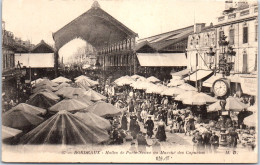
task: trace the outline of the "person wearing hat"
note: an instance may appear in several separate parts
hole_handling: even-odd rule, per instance
[[[151,138],[154,133],[153,134],[154,124],[153,120],[151,120],[151,116],[149,116],[148,119],[145,124],[145,128],[147,129],[147,133],[148,137],[150,137]]]
[[[157,133],[156,134],[156,138],[160,141],[166,141],[166,140],[167,136],[166,138],[165,128],[166,128],[165,124],[162,119],[161,119],[158,124]]]
[[[211,146],[210,139],[212,135],[212,131],[208,131],[210,130],[207,131],[203,133],[204,137],[203,138],[203,142],[205,146],[206,152],[211,153]]]
[[[194,144],[196,147],[197,152],[202,151],[203,151],[204,148],[202,147],[204,147],[203,142],[203,138],[201,134],[200,134],[198,130],[195,131],[195,132],[192,140]]]
[[[136,139],[138,132],[140,132],[140,127],[138,123],[139,122],[135,120],[135,121],[133,125],[133,129],[131,130],[131,134],[134,140],[135,139]]]
[[[140,115],[141,115],[142,122],[145,123],[147,118],[148,114],[146,109],[144,109],[142,110]]]
[[[121,127],[123,130],[127,130],[128,126],[127,125],[127,115],[125,111],[124,113],[121,120]]]
[[[215,132],[213,132],[211,137],[210,138],[210,143],[212,147],[213,152],[216,153],[217,151],[217,149],[219,145],[219,136],[217,136]]]

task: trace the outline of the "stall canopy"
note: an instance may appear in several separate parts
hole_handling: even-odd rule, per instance
[[[77,116],[82,119],[83,122],[89,125],[90,124],[103,130],[111,130],[111,126],[112,127],[109,121],[109,120],[103,118],[91,112],[79,112],[75,113],[75,116]]]
[[[238,98],[230,97],[229,96],[226,100],[225,110],[240,111],[244,109],[248,108],[248,105],[245,104],[241,102],[240,101]],[[215,102],[217,103],[211,104],[208,108],[208,112],[212,112],[216,111],[221,110],[220,101]]]
[[[87,110],[88,112],[92,112],[97,115],[103,117],[112,117],[120,115],[122,112],[122,111],[118,109],[114,106],[113,105],[102,101],[99,101],[94,104],[88,107]]]
[[[211,88],[214,82],[218,79],[222,78],[222,74],[215,74],[217,75],[213,75],[208,79],[203,82],[203,86],[208,87],[210,87]]]
[[[59,77],[58,77],[50,81],[57,83],[62,83],[71,82],[71,80],[67,78],[61,76]]]
[[[139,53],[138,52],[137,57],[141,66],[148,67],[166,67],[183,66],[187,66],[187,59],[185,55],[185,53]]]
[[[19,134],[23,132],[20,130],[9,127],[3,126],[2,124],[2,139],[5,139],[17,136]]]
[[[256,127],[257,123],[257,118],[258,120],[257,115],[256,113],[253,114],[243,119],[245,120],[243,121],[245,125],[252,127]]]
[[[61,111],[56,114],[22,137],[20,143],[25,144],[87,144],[100,143],[108,140],[109,136],[105,130],[99,129],[90,124],[88,125],[82,121],[83,120],[67,111]]]
[[[35,115],[42,115],[46,114],[47,110],[34,106],[24,103],[21,103],[17,105],[10,110],[21,110],[29,113]]]
[[[64,110],[71,112],[74,111],[78,111],[86,109],[89,105],[86,104],[76,99],[65,99],[63,100],[49,108],[50,111],[55,112],[61,111]]]
[[[38,68],[53,68],[54,66],[54,53],[31,53],[27,54],[15,54],[15,66],[18,66],[18,62],[21,67],[23,67]]]
[[[3,114],[2,119],[2,124],[9,127],[22,130],[27,130],[33,127],[39,125],[43,120],[44,119],[36,115],[34,115],[25,111],[21,110],[10,110]]]
[[[210,75],[210,73],[211,75],[213,71],[209,70],[198,70],[192,74],[189,76],[188,76],[185,78],[183,79],[190,81],[197,81],[202,79]]]
[[[38,93],[31,98],[27,101],[27,104],[33,105],[44,109],[48,109],[50,107],[54,105],[59,101],[59,97],[54,97],[54,95],[49,94],[51,93],[45,92],[41,92],[39,93]]]

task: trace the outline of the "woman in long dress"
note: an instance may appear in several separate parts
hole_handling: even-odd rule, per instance
[[[123,116],[122,115],[121,123],[121,127],[123,130],[127,130],[127,115],[125,112]]]
[[[156,138],[160,141],[166,141],[166,135],[165,130],[166,126],[162,119],[161,119],[159,123],[158,124],[157,133],[156,134]]]

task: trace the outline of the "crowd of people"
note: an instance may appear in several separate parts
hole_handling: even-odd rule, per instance
[[[201,106],[195,108],[193,107],[185,106],[180,102],[174,101],[171,97],[152,94],[148,94],[139,90],[135,90],[129,87],[115,87],[112,93],[105,89],[103,89],[102,93],[108,97],[107,102],[112,104],[119,108],[124,110],[124,114],[117,119],[116,125],[113,129],[113,136],[111,136],[112,141],[118,144],[121,144],[128,140],[131,141],[132,148],[136,144],[135,140],[137,141],[137,145],[148,146],[146,139],[151,139],[154,141],[153,145],[167,140],[167,134],[182,133],[187,136],[192,136],[192,141],[195,147],[198,151],[213,152],[217,152],[217,148],[221,143],[221,128],[226,129],[226,139],[227,143],[225,146],[236,148],[239,140],[239,137],[237,131],[238,127],[237,123],[235,123],[229,118],[224,118],[220,116],[218,120],[210,120],[202,113],[205,107]],[[198,113],[196,108],[200,108]]]
[[[222,138],[220,129],[225,128],[225,139],[227,143],[227,146],[235,148],[242,139],[240,135],[244,133],[253,134],[251,130],[246,131],[240,131],[241,121],[236,122],[227,117],[217,116],[218,120],[209,120],[205,106],[186,106],[182,104],[182,102],[175,101],[172,97],[159,95],[160,94],[148,94],[141,90],[135,90],[129,86],[119,87],[115,85],[101,85],[93,87],[93,89],[107,97],[106,102],[110,103],[116,107],[123,110],[125,112],[120,116],[108,117],[112,125],[112,130],[109,132],[111,139],[108,144],[121,144],[127,141],[131,141],[131,150],[134,150],[136,143],[138,147],[138,150],[145,151],[146,146],[152,145],[156,150],[160,150],[160,142],[166,142],[168,134],[182,133],[186,136],[192,136],[192,141],[197,150],[197,151],[216,152]],[[3,110],[5,111],[11,108],[20,102],[25,102],[19,99],[6,101],[4,96],[3,98],[4,106]],[[22,99],[27,99],[31,90],[31,87],[24,87],[21,92],[25,95],[18,97]],[[253,98],[243,99],[243,101],[253,104],[254,100]],[[148,144],[147,139],[151,139],[154,143]],[[252,149],[256,146],[252,145]]]

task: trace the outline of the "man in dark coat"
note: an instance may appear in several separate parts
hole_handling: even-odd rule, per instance
[[[204,133],[203,143],[204,143],[206,151],[207,152],[211,153],[211,146],[210,139],[212,135],[213,134],[209,131],[208,131]]]
[[[140,131],[140,127],[138,123],[138,121],[135,121],[134,125],[133,126],[133,131],[132,129],[131,134],[134,140],[135,138],[136,140],[137,135]]]
[[[197,152],[199,151],[203,151],[204,147],[203,142],[203,138],[201,134],[200,135],[199,131],[196,131],[192,140],[195,146],[196,146]]]
[[[216,152],[216,151],[219,145],[219,137],[214,133],[216,132],[213,132],[211,137],[210,138],[210,144],[212,145],[212,149],[215,154]]]
[[[149,138],[150,137],[151,138],[154,133],[153,134],[154,124],[153,119],[152,121],[150,116],[149,115],[147,122],[146,120],[145,126],[147,130],[147,134]]]
[[[123,116],[122,115],[121,123],[121,127],[123,130],[127,130],[127,115],[125,112]]]
[[[237,131],[236,133],[235,130],[232,130],[229,134],[231,138],[231,140],[230,144],[231,142],[230,146],[236,148],[237,146],[237,141],[239,138]]]

